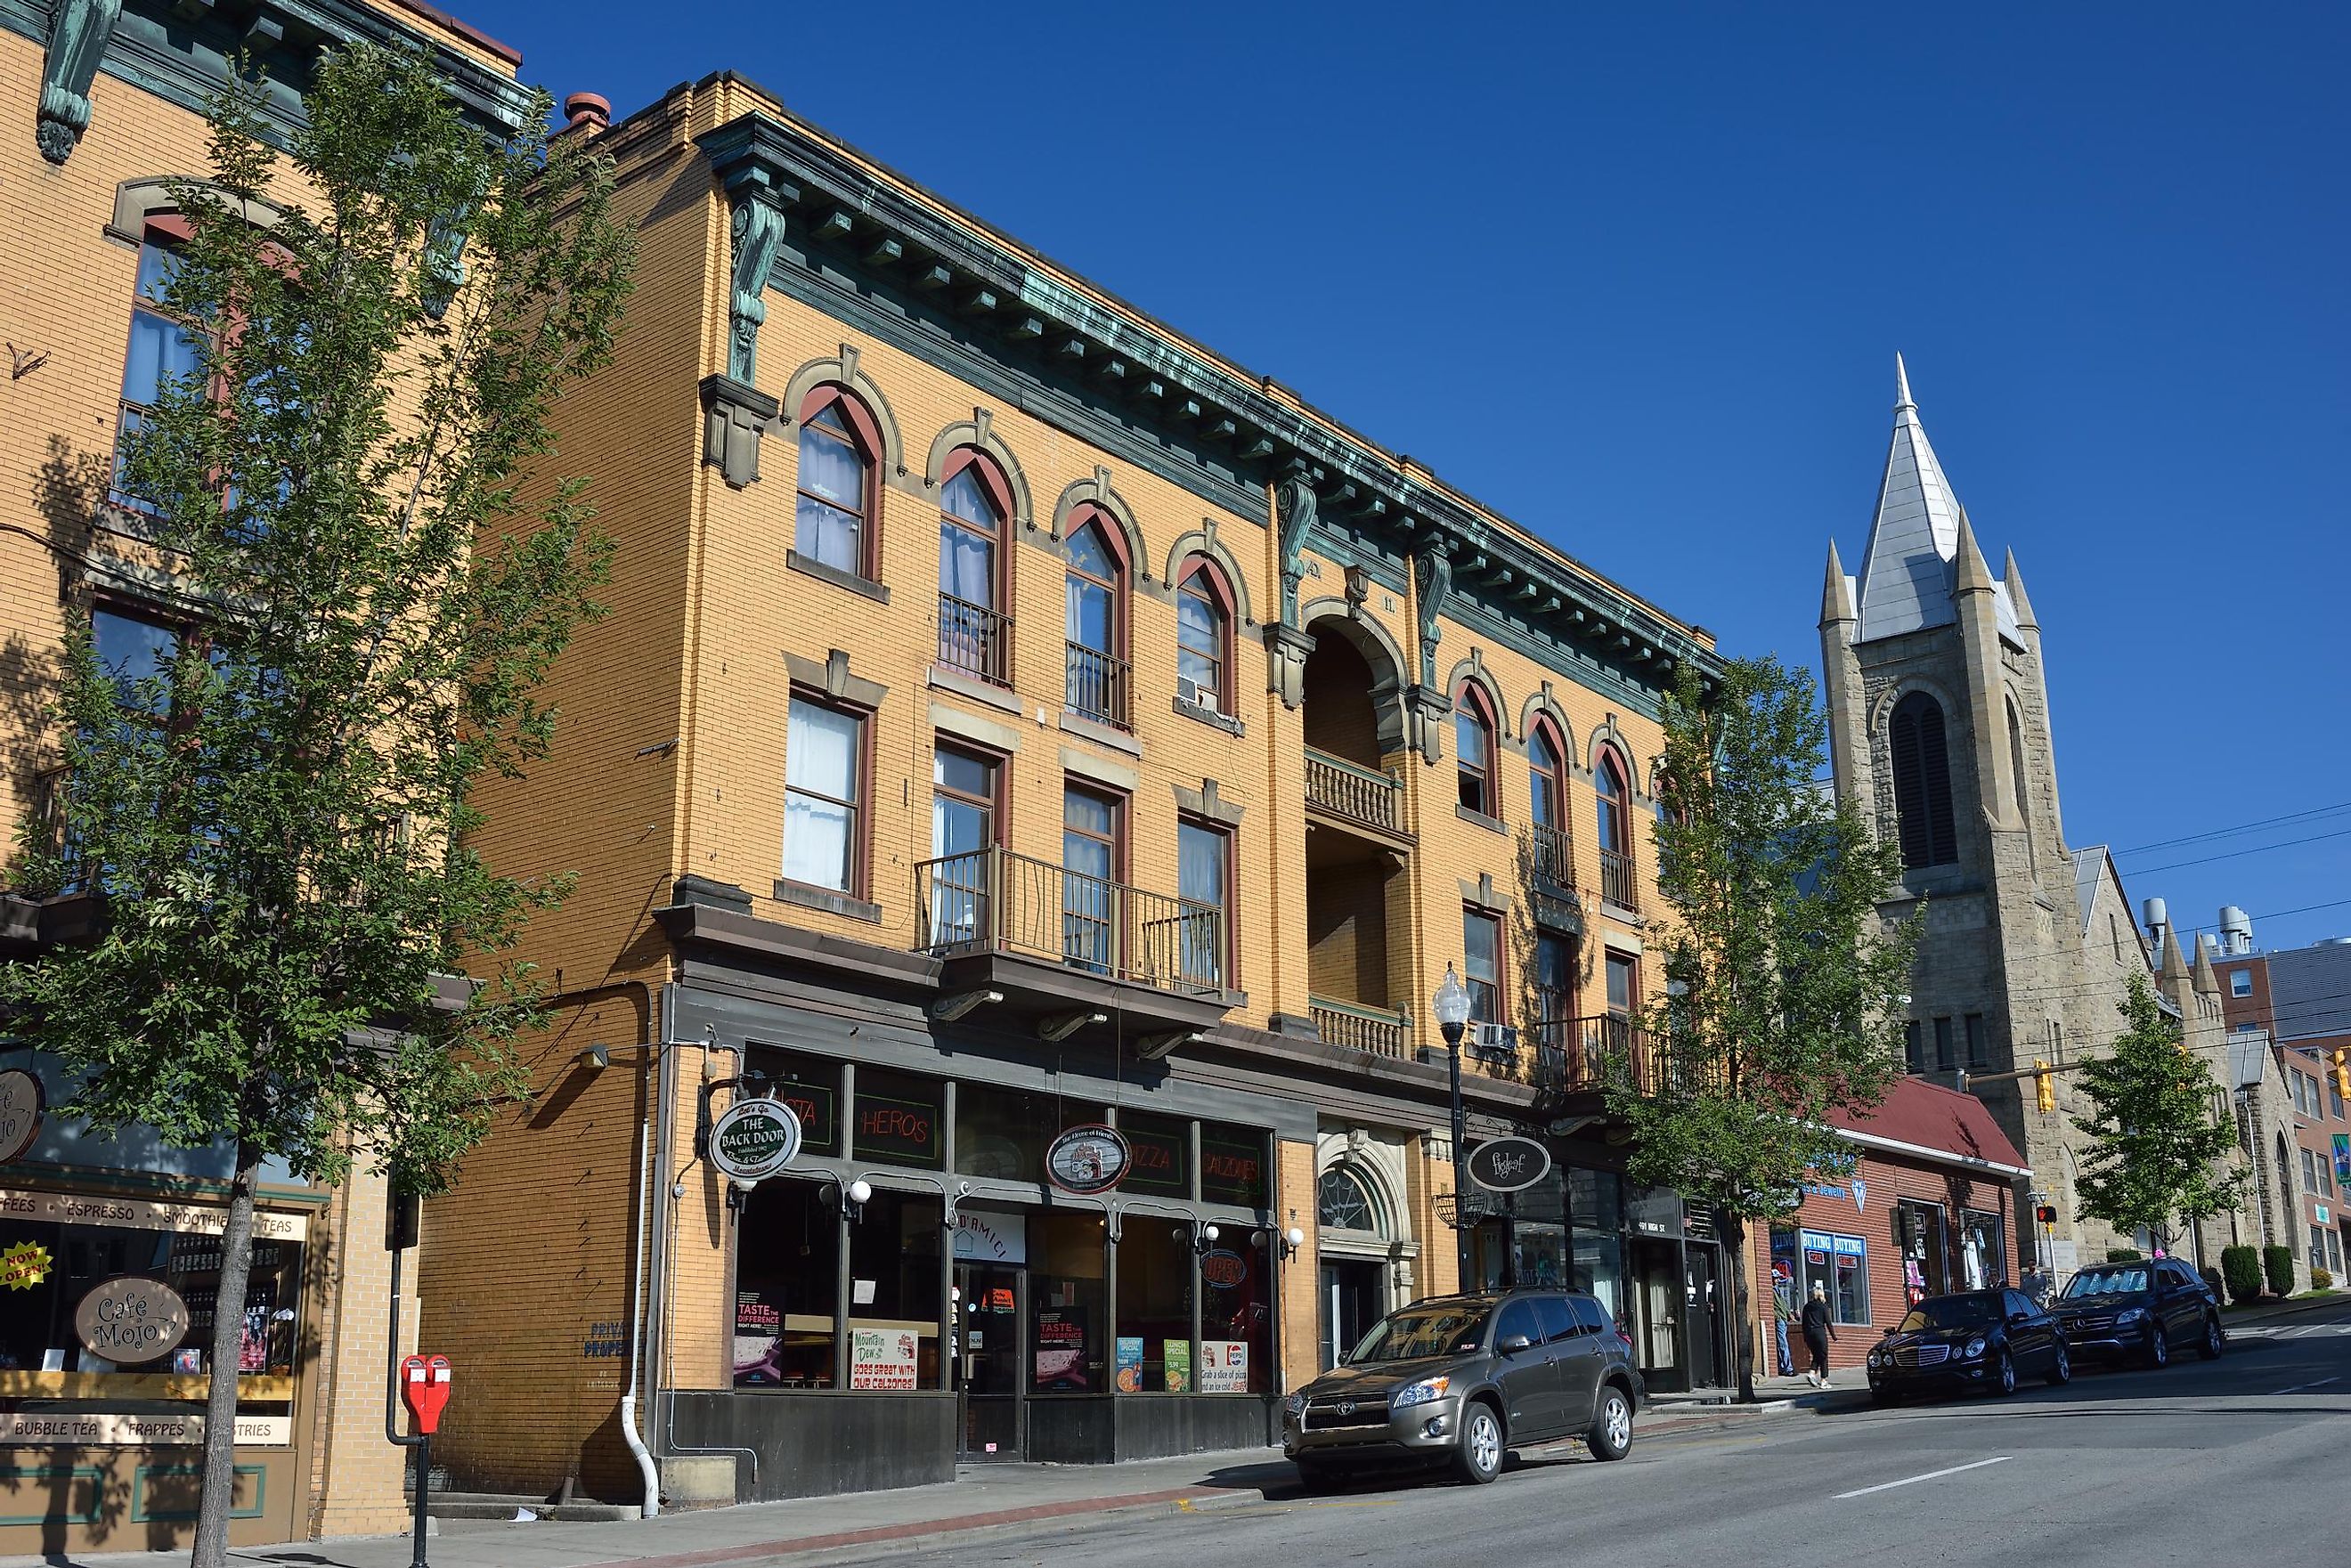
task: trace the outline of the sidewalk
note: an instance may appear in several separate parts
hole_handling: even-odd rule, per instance
[[[1294,1490],[1294,1471],[1276,1448],[1259,1448],[1113,1466],[970,1465],[949,1485],[744,1505],[610,1523],[441,1521],[428,1549],[433,1568],[708,1568],[782,1555],[831,1553],[862,1545],[933,1539],[1044,1520],[1124,1511],[1175,1512],[1247,1503]],[[403,1535],[285,1543],[234,1551],[234,1563],[306,1568],[409,1568],[412,1542]],[[1675,1398],[1641,1411],[1635,1435],[1703,1430],[1742,1423],[1771,1414],[1774,1406],[1733,1407]],[[0,1558],[0,1568],[140,1568],[185,1561],[184,1550],[172,1553],[140,1552]],[[1531,1453],[1545,1455],[1572,1447],[1556,1444]]]

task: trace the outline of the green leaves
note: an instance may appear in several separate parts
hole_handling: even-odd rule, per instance
[[[1610,1109],[1632,1128],[1630,1171],[1635,1180],[1672,1187],[1743,1217],[1784,1213],[1808,1176],[1834,1167],[1847,1154],[1828,1124],[1831,1112],[1876,1104],[1899,1071],[1900,1005],[1915,947],[1916,921],[1884,931],[1877,906],[1900,886],[1898,850],[1878,842],[1855,808],[1836,801],[1823,781],[1826,731],[1809,674],[1759,658],[1730,663],[1714,701],[1703,702],[1691,677],[1667,704],[1658,881],[1675,920],[1661,945],[1669,995],[1647,1020],[1663,1064],[1652,1082],[1613,1090]]]
[[[2203,1219],[2234,1207],[2249,1173],[2234,1166],[2235,1132],[2214,1115],[2216,1086],[2204,1062],[2184,1048],[2180,1022],[2163,1009],[2145,976],[2135,973],[2121,1011],[2126,1024],[2108,1053],[2092,1058],[2078,1070],[2076,1083],[2092,1103],[2090,1113],[2074,1119],[2090,1141],[2079,1158],[2075,1186],[2082,1212],[2128,1234],[2142,1228],[2168,1234],[2175,1218]]]
[[[90,946],[0,968],[0,997],[28,1009],[17,1031],[85,1072],[69,1111],[101,1129],[143,1121],[183,1145],[230,1139],[330,1182],[359,1155],[430,1189],[523,1084],[507,1043],[538,1016],[530,976],[499,958],[568,883],[527,885],[497,873],[466,846],[479,779],[517,774],[545,751],[556,716],[534,690],[595,603],[608,557],[578,478],[541,477],[555,398],[607,359],[630,287],[632,237],[610,214],[611,168],[572,140],[497,145],[469,122],[425,60],[392,48],[333,51],[307,101],[309,120],[281,156],[255,135],[255,87],[236,86],[214,108],[213,183],[183,182],[172,193],[192,231],[158,302],[200,338],[200,373],[171,386],[124,449],[122,488],[152,500],[163,653],[118,683],[78,633],[53,715],[68,769],[62,845],[27,824],[24,882],[54,889],[84,881],[105,895],[105,931]],[[473,968],[493,977],[460,1007],[444,1005],[437,977]]]

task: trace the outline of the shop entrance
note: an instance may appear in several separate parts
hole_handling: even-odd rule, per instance
[[[1325,1260],[1320,1266],[1321,1370],[1330,1371],[1343,1355],[1356,1345],[1385,1312],[1384,1265],[1373,1260]]]
[[[1688,1366],[1692,1387],[1719,1386],[1723,1381],[1719,1354],[1721,1314],[1718,1248],[1692,1243],[1684,1248],[1684,1315],[1687,1326]]]
[[[957,1386],[962,1396],[958,1456],[967,1460],[1018,1459],[1022,1457],[1025,1442],[1023,1325],[1026,1316],[1027,1270],[1019,1266],[958,1262],[955,1268]]]
[[[1642,1240],[1634,1249],[1635,1277],[1632,1291],[1634,1350],[1645,1379],[1658,1389],[1677,1390],[1689,1386],[1679,1352],[1682,1305],[1686,1285],[1679,1244],[1669,1241]]]

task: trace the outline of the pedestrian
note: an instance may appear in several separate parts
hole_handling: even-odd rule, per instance
[[[1814,1281],[1810,1298],[1802,1309],[1801,1322],[1802,1332],[1812,1363],[1806,1380],[1818,1387],[1829,1387],[1828,1364],[1829,1344],[1835,1338],[1824,1286],[1822,1282]]]

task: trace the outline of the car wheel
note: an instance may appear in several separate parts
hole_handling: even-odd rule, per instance
[[[1484,1485],[1497,1479],[1502,1467],[1504,1448],[1502,1429],[1499,1416],[1490,1406],[1477,1401],[1465,1406],[1454,1461],[1455,1474],[1465,1484]]]
[[[2216,1314],[2208,1314],[2205,1331],[2199,1349],[2201,1358],[2208,1361],[2219,1359],[2223,1352],[2225,1341],[2221,1325]]]
[[[2062,1387],[2070,1383],[2073,1374],[2069,1350],[2062,1340],[2056,1343],[2050,1369],[2046,1380],[2050,1385]]]
[[[2158,1322],[2149,1329],[2145,1353],[2148,1366],[2154,1369],[2161,1369],[2168,1365],[2169,1350],[2168,1331]]]
[[[1632,1438],[1633,1415],[1630,1400],[1623,1390],[1612,1385],[1603,1386],[1597,1415],[1586,1437],[1587,1448],[1596,1458],[1613,1461],[1624,1458],[1629,1450]]]
[[[2003,1397],[2011,1396],[2015,1392],[2017,1381],[2013,1359],[2005,1349],[2000,1352],[1994,1369],[1992,1389],[1995,1396]]]

